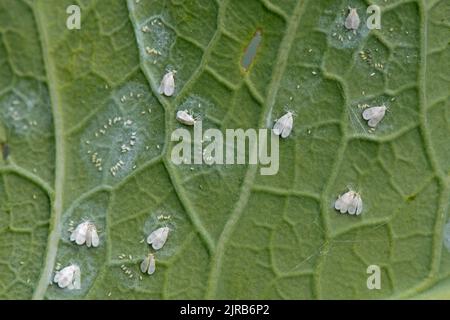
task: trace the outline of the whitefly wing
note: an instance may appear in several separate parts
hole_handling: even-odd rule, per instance
[[[54,282],[57,283],[60,288],[64,288],[68,287],[70,290],[72,287],[72,283],[74,280],[74,276],[75,266],[71,265],[64,268],[56,273],[54,278]]]
[[[167,239],[169,231],[169,227],[163,227],[157,229],[150,234],[147,239],[147,243],[152,245],[153,249],[157,250],[161,249],[164,245]]]
[[[165,74],[161,82],[159,89],[159,93],[167,96],[171,96],[173,95],[175,90],[175,86],[174,73],[170,71],[169,72]]]
[[[343,195],[338,197],[338,198],[335,203],[335,209],[340,211],[341,213],[345,213],[347,212],[349,207],[352,200],[352,193],[350,190]]]
[[[146,273],[148,269],[150,261],[150,255],[146,256],[143,260],[140,265],[140,270],[144,273]]]
[[[353,195],[350,201],[347,212],[352,215],[354,215],[356,213],[357,207],[357,197],[354,195]]]
[[[374,107],[368,108],[364,110],[362,115],[365,120],[368,120],[368,125],[371,127],[376,127],[380,121],[384,118],[386,110],[386,106],[381,106],[377,107]]]
[[[155,258],[153,254],[150,254],[145,257],[140,266],[140,270],[144,273],[148,273],[150,275],[154,273],[155,271]]]
[[[91,232],[92,244],[93,247],[98,247],[99,243],[99,238],[96,227],[94,226]]]
[[[94,224],[90,223],[87,229],[86,234],[86,245],[89,247],[94,246],[92,247],[97,247],[99,244],[99,239],[96,226]]]
[[[80,289],[81,287],[81,272],[79,267],[77,266],[72,266],[74,267],[73,274],[73,289]]]
[[[361,196],[358,194],[356,198],[357,198],[356,201],[357,199],[356,208],[356,215],[360,215],[362,212],[363,208],[363,204]]]
[[[53,281],[53,282],[58,283],[61,275],[60,276],[60,271],[57,271],[55,274]]]
[[[151,254],[149,258],[149,264],[148,268],[147,273],[150,275],[154,273],[156,268],[156,263],[155,258],[153,254]]]
[[[187,125],[194,125],[195,123],[195,119],[185,110],[179,110],[176,115],[176,119],[180,122]]]
[[[350,11],[345,21],[345,27],[350,30],[357,30],[359,27],[360,23],[360,19],[356,9],[350,8]]]
[[[77,229],[73,230],[70,236],[70,241],[75,241],[76,237],[77,239],[78,233],[78,229],[76,228]]]
[[[290,134],[292,130],[293,126],[293,118],[291,113],[289,111],[286,115],[284,126],[284,129],[281,135],[282,138],[287,138]]]
[[[293,122],[292,112],[289,112],[287,113],[277,120],[272,130],[274,134],[282,137],[285,138],[289,136],[292,130]]]
[[[85,243],[86,239],[86,235],[89,223],[87,221],[85,222],[80,223],[72,233],[70,239],[71,241],[75,241],[78,245],[81,245]]]
[[[283,126],[280,120],[281,119],[278,119],[275,124],[272,130],[273,130],[273,133],[278,136],[281,135],[281,134],[283,130]]]
[[[336,200],[334,205],[335,209],[341,211],[339,210],[344,209],[345,204],[341,196],[339,196],[337,200]],[[345,210],[347,209],[346,207]]]

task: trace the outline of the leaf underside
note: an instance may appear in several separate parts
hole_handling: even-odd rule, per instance
[[[9,147],[9,155],[0,160],[0,299],[205,299],[450,298],[450,255],[445,234],[450,196],[450,2],[446,0],[282,0],[120,0],[0,0],[0,143]],[[294,113],[294,130],[289,138],[280,140],[280,169],[276,176],[261,176],[257,166],[237,165],[174,165],[171,161],[171,133],[182,125],[175,121],[176,110],[192,110],[203,119],[203,128],[267,128],[288,110]],[[140,264],[152,249],[142,240],[161,225],[171,230],[165,247],[155,253],[157,271],[151,276],[140,273]],[[101,239],[99,248],[80,247],[69,241],[70,228],[86,219],[95,221]],[[77,263],[81,270],[81,290],[66,290],[50,284],[56,267]],[[334,211],[334,200],[350,187],[361,193],[365,211],[357,217]],[[387,105],[387,114],[373,133],[360,114],[364,105]],[[159,82],[167,70],[176,70],[176,94],[169,98],[158,94]],[[368,30],[366,8],[377,3],[382,9],[382,30]],[[67,7],[73,3],[81,7],[81,30],[66,29]],[[367,290],[367,266],[378,265],[381,269],[381,290]],[[248,70],[240,67],[247,48],[256,32],[262,38]],[[362,22],[356,33],[342,27],[349,7],[357,8]],[[122,153],[122,145],[130,146],[130,150]],[[129,145],[134,134],[137,143]]]

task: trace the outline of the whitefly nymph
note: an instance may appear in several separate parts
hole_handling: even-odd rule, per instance
[[[363,203],[360,194],[352,190],[349,190],[349,191],[339,196],[337,200],[335,201],[334,208],[342,213],[347,213],[351,215],[359,215],[362,213],[363,207]]]
[[[368,122],[368,126],[375,128],[382,119],[384,118],[387,108],[385,105],[381,105],[383,106],[370,107],[365,109],[362,114],[363,119],[367,120]]]
[[[293,113],[291,112],[287,112],[287,113],[277,120],[272,130],[275,135],[280,136],[283,138],[287,138],[290,134],[292,130],[293,126]]]
[[[186,110],[179,110],[176,115],[176,118],[180,123],[191,126],[194,125],[196,120],[195,119],[192,114],[191,114]]]
[[[354,8],[349,8],[349,12],[350,11],[345,21],[345,27],[350,30],[357,30],[359,27],[360,23],[360,19],[356,9]]]
[[[76,244],[81,245],[85,244],[89,247],[98,247],[99,243],[99,238],[96,227],[93,222],[87,221],[83,221],[85,222],[80,223],[71,234],[70,241],[74,241]]]
[[[168,71],[163,77],[162,82],[161,80],[160,86],[158,91],[159,93],[169,97],[173,95],[175,91],[175,81],[174,76],[176,72],[174,71]]]
[[[76,264],[72,264],[56,272],[54,277],[53,282],[57,283],[60,288],[66,288],[70,290],[76,289],[80,289],[81,287],[81,272],[79,266],[75,265]]]
[[[154,250],[158,250],[162,248],[166,242],[168,237],[169,231],[170,229],[167,227],[162,227],[155,230],[148,236],[147,241],[148,244],[152,245],[152,246]]]
[[[149,253],[144,259],[140,265],[140,270],[144,273],[146,273],[150,275],[154,273],[156,268],[155,263],[155,257],[153,254]]]

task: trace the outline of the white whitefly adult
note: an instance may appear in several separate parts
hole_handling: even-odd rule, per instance
[[[348,213],[351,215],[360,215],[363,209],[363,203],[360,194],[352,190],[350,190],[344,194],[339,196],[334,205],[335,209],[341,212],[342,213]]]
[[[90,223],[88,226],[86,234],[86,245],[89,247],[98,247],[99,243],[99,238],[96,227],[94,224]]]
[[[79,266],[75,265],[76,264],[72,264],[56,272],[54,277],[53,282],[57,283],[60,288],[66,288],[70,290],[76,289],[80,289],[81,287],[81,272]]]
[[[160,84],[159,90],[158,90],[160,94],[163,94],[169,97],[173,95],[175,90],[175,83],[174,76],[175,72],[173,71],[168,71],[163,77],[163,78]]]
[[[356,9],[354,8],[349,8],[350,11],[345,21],[345,27],[350,30],[357,30],[359,27],[360,23],[360,19]]]
[[[162,227],[155,230],[148,236],[147,241],[148,244],[151,244],[154,250],[158,250],[162,248],[164,245],[168,237],[168,234],[170,229],[167,227]]]
[[[181,123],[186,125],[190,125],[191,126],[195,124],[195,120],[193,116],[186,110],[179,110],[176,115],[176,119]]]
[[[292,130],[293,126],[293,116],[292,112],[287,112],[287,113],[277,120],[272,130],[274,134],[280,136],[280,134],[282,138],[287,138],[290,134]]]
[[[94,246],[92,247],[98,247],[99,243],[99,238],[96,227],[93,223],[89,221],[86,221],[79,224],[72,233],[70,237],[70,241],[75,241],[76,244],[81,245],[85,244],[85,242],[88,247]]]
[[[155,271],[156,266],[155,265],[155,259],[154,255],[150,253],[145,257],[140,266],[141,271],[150,275],[154,273]]]
[[[386,106],[382,105],[383,106],[370,107],[365,109],[362,114],[363,119],[368,120],[368,125],[373,128],[375,128],[382,119],[384,118],[387,108]]]

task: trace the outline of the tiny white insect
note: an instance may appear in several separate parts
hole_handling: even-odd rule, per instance
[[[186,110],[179,110],[176,115],[176,119],[181,123],[186,125],[190,125],[190,126],[195,124],[195,120],[193,116]]]
[[[386,106],[383,105],[381,106],[367,108],[363,111],[362,116],[365,120],[368,120],[368,125],[373,128],[375,128],[378,124],[384,117],[387,109]]]
[[[277,120],[273,128],[273,133],[279,136],[280,134],[282,138],[287,138],[290,134],[292,130],[293,126],[293,115],[291,112],[287,112],[287,113]]]
[[[157,250],[161,249],[164,245],[168,237],[168,234],[170,229],[167,227],[162,227],[155,230],[149,235],[147,239],[147,243],[152,245],[153,249]]]
[[[359,27],[360,23],[360,19],[356,9],[354,8],[349,8],[350,11],[345,21],[345,27],[350,30],[357,30]]]
[[[143,273],[147,273],[150,275],[154,273],[155,271],[155,259],[154,255],[150,253],[145,257],[140,266],[140,268]]]
[[[163,94],[170,97],[174,94],[175,88],[175,82],[174,77],[175,71],[168,71],[164,76],[160,84],[159,91],[160,94]]]
[[[363,205],[362,200],[360,194],[352,190],[350,190],[344,194],[337,199],[334,206],[336,210],[340,211],[341,213],[345,213],[347,212],[352,215],[357,214],[355,215],[360,215],[363,209]]]
[[[76,289],[80,289],[81,287],[81,274],[79,266],[72,264],[56,272],[54,277],[53,282],[57,283],[60,288],[66,288],[70,290]]]
[[[86,221],[79,224],[72,233],[70,237],[70,241],[74,241],[79,245],[83,245],[85,242],[88,247],[94,246],[92,247],[98,247],[99,243],[99,238],[96,227],[93,223],[89,221]]]

